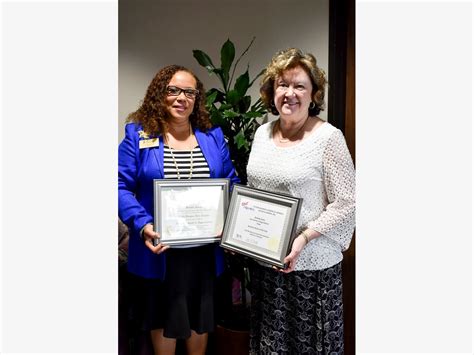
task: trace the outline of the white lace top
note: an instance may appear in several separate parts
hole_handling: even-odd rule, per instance
[[[295,270],[319,270],[333,266],[342,260],[342,252],[349,247],[355,225],[355,175],[353,163],[344,138],[342,132],[327,122],[323,124],[298,144],[288,147],[278,147],[274,142],[272,136],[273,127],[276,121],[263,124],[256,132],[247,168],[249,186],[270,191],[285,193],[304,198],[297,226],[297,234],[308,227],[323,234],[305,246],[298,259]]]

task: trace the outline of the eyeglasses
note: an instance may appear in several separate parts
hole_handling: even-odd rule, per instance
[[[283,93],[287,93],[290,89],[291,86],[292,92],[297,93],[302,93],[306,91],[306,87],[305,86],[300,84],[294,85],[289,85],[285,83],[279,83],[278,85],[277,83],[276,91]]]
[[[182,93],[180,92],[184,92],[185,96],[190,99],[194,99],[199,93],[199,91],[194,89],[189,88],[185,89],[180,88],[175,86],[167,86],[166,91],[167,89],[167,95],[170,96],[178,96]]]

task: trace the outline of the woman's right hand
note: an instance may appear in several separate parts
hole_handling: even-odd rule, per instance
[[[154,232],[152,224],[148,224],[144,227],[143,232],[143,237],[145,244],[152,252],[156,254],[160,254],[170,248],[170,246],[159,243],[155,246],[153,245],[153,241],[160,238],[160,234],[156,232]]]

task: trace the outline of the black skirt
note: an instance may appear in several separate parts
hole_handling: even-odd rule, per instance
[[[269,268],[256,265],[251,269],[252,299],[250,339],[250,354],[328,354],[335,355],[344,353],[342,292],[342,283],[341,262],[334,266],[323,270],[313,271],[295,271],[288,274],[284,274]]]
[[[166,273],[165,280],[147,279],[133,275],[131,277],[130,288],[131,308],[130,317],[136,328],[146,331],[163,328],[165,337],[179,339],[190,338],[192,329],[199,334],[213,331],[215,326],[214,307],[215,259],[214,252],[215,244],[208,244],[203,246],[188,248],[172,248],[166,251]]]

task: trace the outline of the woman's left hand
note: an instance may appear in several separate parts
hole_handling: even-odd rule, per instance
[[[300,234],[297,238],[294,239],[292,246],[291,252],[285,258],[283,262],[289,266],[285,269],[279,269],[282,273],[288,273],[293,272],[298,258],[302,250],[305,246],[306,244],[306,240],[303,235]]]

